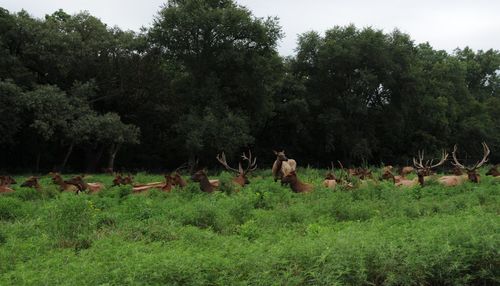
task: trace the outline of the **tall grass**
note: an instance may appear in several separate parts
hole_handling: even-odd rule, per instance
[[[58,194],[48,179],[42,180],[44,191],[38,192],[15,187],[16,193],[0,196],[0,285],[165,285],[275,285],[492,285],[500,283],[500,242],[499,197],[500,185],[497,180],[486,178],[478,185],[469,183],[455,188],[444,188],[436,184],[408,189],[398,189],[386,182],[373,184],[351,191],[332,191],[321,187],[322,171],[311,169],[299,170],[299,178],[316,186],[312,194],[296,194],[274,182],[267,171],[258,172],[247,187],[235,193],[229,185],[230,174],[222,174],[224,192],[203,194],[193,182],[184,190],[176,189],[171,193],[156,191],[138,195],[131,194],[130,187],[109,187],[97,195]],[[135,177],[142,182],[162,180],[160,176],[141,174]],[[91,179],[111,186],[111,177],[96,175]]]

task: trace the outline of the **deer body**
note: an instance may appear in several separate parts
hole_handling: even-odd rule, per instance
[[[200,184],[200,188],[203,192],[210,193],[214,192],[214,191],[217,186],[218,188],[219,180],[214,180],[210,181],[207,176],[205,172],[206,171],[200,170],[192,175],[191,179],[195,182],[197,182]]]
[[[22,185],[21,183],[21,187],[35,188],[36,190],[40,190],[41,188],[41,187],[38,180],[40,178],[33,176],[31,177],[29,177]]]
[[[52,174],[52,181],[57,185],[59,185],[61,191],[66,192],[73,192],[77,193],[79,192],[79,188],[75,185],[71,184],[66,181],[64,181],[60,175],[56,173],[57,174]]]
[[[296,193],[307,193],[312,191],[314,187],[310,184],[304,183],[299,180],[294,170],[288,174],[288,175],[283,178],[283,181],[290,184],[291,189]]]
[[[486,175],[496,177],[500,177],[500,171],[498,171],[497,166],[493,167],[486,173]]]
[[[275,151],[274,152],[274,153],[277,157],[274,163],[273,162],[272,172],[274,179],[275,183],[279,178],[281,180],[286,176],[292,172],[296,170],[296,168],[297,164],[295,160],[287,158],[284,151],[279,152]]]
[[[444,186],[448,187],[457,186],[462,184],[467,181],[468,177],[468,175],[450,175],[448,176],[443,176],[438,178],[438,183]]]

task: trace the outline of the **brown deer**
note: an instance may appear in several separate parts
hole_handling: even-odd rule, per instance
[[[331,163],[331,168],[332,169],[328,168],[328,171],[323,182],[323,186],[330,189],[334,190],[337,184],[337,179],[334,173],[334,165],[332,161]]]
[[[87,191],[87,189],[89,193],[96,193],[101,191],[104,187],[105,186],[101,183],[88,183],[84,181],[82,176],[77,176],[67,181],[67,183],[77,186],[79,190],[79,192]]]
[[[203,170],[199,170],[192,175],[191,178],[194,182],[198,182],[200,185],[200,189],[204,192],[208,193],[212,193],[215,189],[215,188],[219,187],[219,180],[209,180],[205,171]]]
[[[113,185],[111,186],[128,185],[132,185],[133,183],[133,175],[132,177],[129,173],[125,178],[122,174],[116,174],[114,179],[113,180]]]
[[[16,184],[17,183],[14,178],[13,178],[10,176],[0,176],[0,194],[5,194],[14,192],[14,190],[10,188],[11,183],[12,184]]]
[[[33,176],[30,177],[26,179],[26,181],[20,186],[23,187],[33,188],[40,191],[41,187],[39,183],[39,177]]]
[[[0,176],[0,185],[6,186],[8,187],[12,184],[17,184],[17,181],[12,177],[7,175],[5,176]]]
[[[242,159],[248,162],[246,169],[243,169],[240,161],[238,165],[238,169],[233,168],[228,165],[224,151],[221,155],[217,154],[216,159],[227,169],[225,170],[231,171],[237,174],[237,175],[233,180],[234,183],[242,187],[250,183],[247,177],[248,174],[255,170],[257,166],[256,162],[257,158],[252,159],[251,151],[249,151],[248,158],[244,152],[242,155]]]
[[[486,143],[484,142],[482,143],[483,149],[483,158],[471,167],[467,167],[460,163],[457,158],[456,154],[457,150],[457,145],[454,146],[454,149],[452,153],[453,160],[454,162],[452,163],[454,166],[466,171],[467,175],[458,176],[456,176],[462,178],[466,178],[465,177],[474,183],[479,183],[480,177],[481,176],[477,173],[477,169],[478,169],[488,161],[488,157],[490,153],[490,151]],[[464,180],[463,179],[460,183],[460,184],[464,182]]]
[[[415,168],[411,166],[404,166],[399,169],[399,175],[403,177],[406,177],[404,176],[408,175],[414,171],[415,171]]]
[[[165,192],[171,192],[171,191],[173,187],[172,181],[172,177],[170,175],[166,174],[165,176],[164,174],[165,182],[158,182],[140,185],[137,185],[133,187],[133,193],[140,193],[153,189],[159,189]]]
[[[418,154],[419,159],[413,158],[413,163],[416,170],[417,170],[418,182],[421,186],[424,186],[425,181],[425,177],[431,175],[433,171],[431,170],[445,163],[447,159],[449,154],[444,150],[443,149],[441,158],[439,162],[435,164],[432,164],[434,159],[431,160],[427,160],[426,163],[423,163],[424,157],[424,151],[419,151]]]
[[[308,193],[312,191],[313,191],[313,186],[310,184],[304,183],[302,182],[298,179],[295,171],[291,171],[289,174],[282,178],[285,183],[289,183],[291,188],[293,192],[298,193]]]
[[[500,171],[498,171],[498,166],[493,166],[495,167],[490,168],[486,174],[486,175],[496,177],[500,177]]]
[[[272,172],[274,179],[275,183],[279,178],[281,180],[282,186],[283,184],[282,178],[289,174],[291,172],[296,170],[296,168],[297,164],[295,160],[287,158],[283,149],[281,152],[273,151],[274,153],[277,157],[274,163],[273,162]]]
[[[72,184],[68,181],[63,180],[59,173],[51,173],[53,172],[49,173],[52,177],[52,180],[54,184],[59,185],[61,191],[66,192],[70,192],[79,193],[80,190],[76,185]]]

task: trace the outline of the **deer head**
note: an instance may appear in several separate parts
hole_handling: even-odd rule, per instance
[[[433,164],[434,159],[428,160],[424,163],[423,164],[424,158],[424,151],[419,151],[418,154],[418,160],[415,158],[413,158],[413,163],[417,171],[418,178],[420,185],[424,186],[424,176],[428,176],[432,174],[432,169],[433,169],[445,163],[447,159],[449,154],[444,150],[442,152],[441,158],[439,162],[435,164]]]
[[[457,149],[457,145],[454,146],[454,149],[452,153],[453,161],[453,165],[463,170],[466,170],[469,180],[475,183],[479,182],[480,175],[477,173],[477,169],[481,167],[482,165],[488,161],[488,157],[490,153],[490,151],[486,143],[484,142],[482,143],[483,149],[483,158],[475,164],[473,166],[469,167],[465,166],[459,162],[456,156]]]
[[[274,154],[277,156],[276,160],[279,161],[288,161],[288,159],[285,154],[285,152],[283,149],[281,152],[275,151],[273,149]]]
[[[334,171],[334,164],[335,163],[331,162],[331,167],[328,167],[327,172],[327,174],[325,176],[325,180],[336,180],[336,177]]]
[[[224,151],[221,155],[217,154],[216,159],[229,171],[236,172],[237,176],[233,181],[242,186],[250,183],[247,177],[248,174],[253,171],[257,168],[256,162],[257,158],[253,158],[250,149],[247,156],[244,152],[241,157],[245,161],[247,161],[247,165],[244,170],[240,161],[237,169],[233,168],[228,165]]]

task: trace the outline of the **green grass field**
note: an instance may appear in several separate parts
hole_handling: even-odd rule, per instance
[[[222,192],[207,194],[200,192],[197,185],[191,182],[186,189],[165,193],[155,190],[139,195],[131,194],[131,187],[110,187],[96,195],[60,193],[47,175],[41,181],[44,190],[39,192],[14,185],[15,193],[0,196],[0,285],[498,285],[500,281],[500,206],[499,201],[500,181],[483,176],[480,184],[469,183],[453,188],[444,188],[434,183],[422,188],[398,189],[387,181],[351,191],[338,189],[333,191],[320,187],[325,170],[301,169],[298,173],[301,180],[316,185],[314,193],[296,194],[272,180],[269,170],[256,172],[248,186],[234,194],[229,186],[230,174],[222,173]],[[137,174],[135,182],[162,181],[161,175]],[[98,181],[110,186],[113,177],[95,174],[88,181]],[[17,176],[18,183],[23,182],[23,176]]]

